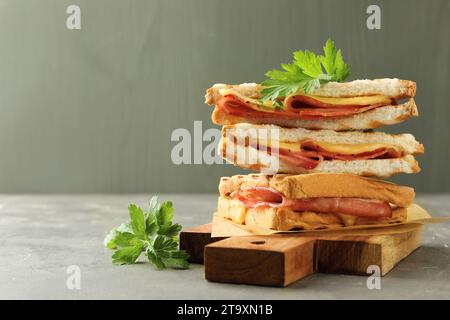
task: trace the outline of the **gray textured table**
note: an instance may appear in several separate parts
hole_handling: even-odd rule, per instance
[[[111,264],[110,251],[103,248],[102,241],[108,230],[127,220],[127,205],[131,202],[141,205],[148,204],[148,196],[138,195],[127,195],[53,196],[1,195],[0,200],[0,298],[5,299],[193,299],[357,299],[365,298],[396,299],[402,298],[411,299],[450,299],[450,224],[427,225],[424,237],[424,245],[413,253],[382,279],[381,290],[369,290],[366,286],[366,277],[341,275],[315,274],[286,288],[278,288],[212,283],[204,280],[202,265],[192,265],[189,270],[171,270],[155,271],[147,262],[129,266],[115,266]],[[188,227],[208,222],[215,207],[216,195],[164,195],[161,200],[173,200],[175,207],[175,220]],[[429,210],[434,216],[450,215],[450,194],[418,196],[417,202]],[[67,289],[67,268],[70,264],[79,266],[81,273],[81,289],[72,290]]]

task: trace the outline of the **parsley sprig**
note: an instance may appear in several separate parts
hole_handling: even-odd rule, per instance
[[[299,92],[310,93],[319,88],[322,83],[333,81],[342,82],[349,76],[349,66],[344,62],[341,50],[336,50],[333,40],[328,39],[324,47],[324,55],[318,55],[307,50],[294,52],[293,57],[293,62],[288,64],[281,64],[282,70],[277,69],[268,71],[265,75],[269,78],[261,83],[265,88],[262,91],[262,96],[260,99],[262,103],[267,105],[267,102],[271,102],[273,107],[282,108],[282,105],[278,99],[282,97],[286,97],[294,93]]]
[[[114,264],[135,264],[142,252],[146,255],[150,263],[154,265],[157,269],[163,269],[166,267],[186,269],[189,265],[187,261],[188,255],[184,250],[178,250],[178,235],[182,228],[181,225],[172,223],[173,213],[173,207],[172,202],[168,201],[161,204],[157,203],[157,198],[155,195],[150,201],[149,209],[145,212],[139,207],[133,204],[129,205],[130,222],[122,224],[118,227],[110,231],[104,240],[104,245],[108,248],[114,250],[112,260]]]

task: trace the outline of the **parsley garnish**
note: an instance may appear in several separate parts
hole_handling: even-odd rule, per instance
[[[181,224],[172,224],[173,212],[172,202],[168,201],[161,204],[158,204],[156,195],[150,201],[149,209],[145,212],[139,207],[133,204],[129,205],[130,222],[122,224],[118,227],[110,231],[104,240],[104,245],[108,248],[114,250],[112,257],[112,262],[119,265],[126,264],[135,264],[142,252],[146,255],[150,263],[154,265],[158,270],[167,267],[186,269],[189,265],[187,261],[188,255],[184,250],[178,250],[178,235],[182,228]]]
[[[262,91],[262,96],[260,99],[262,103],[272,102],[273,107],[283,108],[278,98],[285,97],[297,92],[310,93],[319,88],[322,83],[333,81],[342,82],[349,76],[349,69],[348,65],[344,63],[342,54],[340,49],[336,50],[333,40],[328,39],[324,47],[324,55],[318,55],[307,50],[294,52],[293,57],[293,62],[288,64],[281,64],[282,70],[277,69],[268,71],[265,75],[269,78],[261,83],[265,87]]]

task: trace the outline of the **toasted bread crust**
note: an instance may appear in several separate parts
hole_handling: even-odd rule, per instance
[[[322,85],[319,89],[314,92],[315,95],[333,97],[346,97],[370,95],[381,94],[396,99],[410,97],[414,97],[416,93],[416,83],[408,80],[390,79],[384,78],[386,79],[362,80],[357,80],[349,82],[337,83],[339,82],[332,82]]]
[[[377,199],[383,201],[387,201],[399,207],[406,207],[410,205],[415,197],[415,193],[413,188],[402,186],[387,182],[370,178],[363,177],[351,174],[329,173],[315,173],[311,174],[292,175],[278,174],[273,176],[260,174],[238,175],[230,177],[222,177],[219,184],[219,192],[222,197],[232,197],[234,191],[251,187],[269,187],[281,193],[289,199],[296,199],[320,197],[351,197],[373,199]]]
[[[362,225],[385,224],[400,223],[406,221],[407,216],[407,212],[406,208],[398,208],[394,209],[391,217],[376,218],[358,217],[351,218],[351,223],[341,215],[326,213],[304,212],[296,212],[286,208],[274,208],[260,207],[248,209],[238,201],[234,199],[223,197],[219,197],[218,204],[218,214],[237,223],[282,231],[288,231],[293,229],[314,230],[318,229],[339,228],[345,227],[349,225]]]
[[[403,97],[414,97],[416,94],[416,83],[412,81],[406,80],[399,80],[400,82],[400,96]]]
[[[284,127],[300,127],[308,129],[328,129],[337,131],[356,130],[374,129],[386,125],[391,125],[400,123],[412,117],[417,117],[419,113],[413,98],[403,104],[395,105],[391,105],[380,107],[347,117],[339,118],[314,120],[286,119],[281,118],[277,119],[270,119],[263,117],[255,117],[249,118],[231,115],[216,107],[211,116],[213,123],[220,125],[231,125],[241,123],[264,124],[272,124]]]

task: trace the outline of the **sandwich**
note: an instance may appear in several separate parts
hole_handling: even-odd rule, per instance
[[[229,177],[222,177],[220,181],[217,214],[238,224],[284,231],[299,229],[304,230],[329,229],[360,225],[391,224],[404,222],[407,218],[407,207],[411,205],[415,195],[414,189],[382,181],[350,174],[313,173],[301,175],[264,175],[260,174],[240,175]]]
[[[273,100],[262,99],[263,91],[268,88],[260,84],[248,83],[237,85],[216,84],[207,90],[205,97],[205,103],[215,107],[212,115],[212,121],[219,125],[230,125],[240,123],[265,124],[273,124],[285,127],[300,127],[310,129],[329,129],[337,131],[374,129],[381,126],[399,123],[412,117],[418,116],[418,111],[414,99],[416,91],[416,85],[413,81],[394,79],[376,79],[374,80],[357,80],[349,82],[330,82],[322,84],[316,90],[306,93],[304,89],[285,96],[278,96]]]
[[[275,169],[271,173],[281,173],[298,174],[323,172],[328,173],[346,173],[366,176],[387,177],[397,173],[418,173],[420,169],[414,155],[424,153],[424,147],[410,134],[388,134],[381,132],[362,132],[358,131],[342,132],[337,132],[330,130],[312,130],[301,128],[285,128],[272,125],[243,124],[227,125],[222,128],[222,135],[219,145],[219,153],[226,161],[242,168],[266,172]],[[248,157],[251,153],[256,155],[252,158]],[[273,164],[277,164],[276,169]]]
[[[408,80],[393,79],[357,80],[345,82],[349,74],[349,66],[344,62],[341,50],[335,49],[333,40],[329,39],[324,46],[323,54],[318,55],[307,50],[294,52],[293,61],[266,73],[266,80],[260,83],[246,83],[238,85],[215,84],[206,91],[205,102],[214,108],[212,119],[215,124],[223,125],[219,153],[226,161],[242,168],[261,172],[257,174],[222,177],[220,181],[217,214],[238,224],[282,231],[328,229],[356,226],[380,225],[400,223],[407,221],[408,208],[412,203],[415,196],[414,189],[370,177],[388,177],[397,173],[415,173],[421,171],[414,155],[424,153],[424,147],[410,134],[388,134],[371,130],[384,125],[391,125],[419,115],[414,99],[416,92],[416,83]]]

